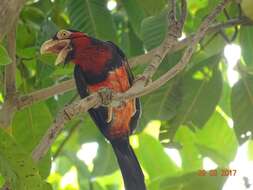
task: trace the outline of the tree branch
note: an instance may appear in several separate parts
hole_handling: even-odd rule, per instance
[[[17,109],[21,109],[31,105],[36,102],[48,99],[48,98],[53,96],[59,94],[75,89],[75,83],[73,79],[69,79],[71,80],[68,80],[47,88],[33,92],[27,95],[21,96],[22,97],[18,98],[17,105]]]
[[[195,47],[202,38],[203,38],[215,17],[222,11],[226,4],[227,4],[232,0],[225,0],[219,4],[203,22],[199,28],[196,33],[192,38],[189,45],[178,64],[171,69],[165,74],[160,78],[154,82],[140,89],[136,89],[134,84],[132,88],[125,93],[121,93],[115,94],[112,91],[111,101],[119,101],[130,98],[141,96],[146,94],[157,89],[168,81],[181,71],[186,65],[189,61],[195,49]],[[81,100],[75,102],[67,106],[59,113],[51,127],[48,130],[38,145],[34,150],[32,154],[33,160],[37,161],[45,155],[50,147],[54,140],[63,128],[65,123],[72,119],[75,116],[88,110],[93,107],[101,105],[103,103],[103,99],[100,93],[95,93]],[[160,51],[164,51],[163,46],[159,47]],[[135,87],[135,91],[131,90]]]
[[[81,100],[73,102],[73,103],[67,106],[61,111],[60,111],[52,125],[48,130],[38,145],[34,150],[32,154],[32,158],[36,161],[40,160],[47,152],[49,148],[54,141],[57,136],[63,128],[65,124],[69,121],[75,116],[81,113],[87,112],[89,109],[97,105],[101,105],[101,99],[98,93],[95,93]]]
[[[5,101],[3,107],[0,111],[0,127],[4,128],[8,128],[10,125],[12,119],[13,113],[14,115],[15,110],[16,92],[16,42],[16,24],[15,22],[10,32],[8,33],[7,38],[7,50],[10,57],[12,61],[10,64],[6,65],[5,70],[5,92],[6,96],[5,97]]]
[[[10,96],[14,95],[16,92],[16,24],[14,24],[14,25],[10,32],[8,33],[7,38],[7,50],[10,57],[12,61],[10,64],[6,65],[5,70],[5,92],[7,97]]]
[[[10,32],[11,28],[14,24],[17,19],[22,8],[25,3],[25,0],[1,0],[0,13],[0,41],[3,39],[4,35]]]
[[[0,111],[0,127],[1,127],[8,130],[9,126],[10,127],[11,123],[15,110],[16,92],[16,21],[15,21],[7,36],[7,50],[12,62],[5,67],[5,91],[6,95],[5,100],[3,107]],[[7,190],[9,189],[9,185],[8,181],[4,184],[3,190]]]

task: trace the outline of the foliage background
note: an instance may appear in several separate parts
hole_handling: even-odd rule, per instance
[[[234,43],[239,44],[242,50],[242,55],[237,65],[237,71],[240,77],[236,84],[230,85],[227,75],[228,65],[223,55],[224,46],[229,43],[222,35],[210,33],[201,42],[191,61],[183,72],[157,91],[141,99],[143,110],[139,128],[135,135],[130,139],[145,173],[148,190],[192,190],[200,187],[205,190],[221,190],[227,178],[220,175],[213,177],[199,177],[197,172],[204,167],[204,158],[209,158],[217,164],[218,171],[228,167],[234,159],[239,146],[247,141],[250,161],[253,157],[251,135],[253,120],[253,78],[252,74],[253,26],[241,26],[238,30]],[[19,94],[24,94],[53,85],[72,78],[73,66],[57,67],[53,66],[54,56],[40,56],[39,51],[40,45],[57,31],[63,28],[69,28],[85,32],[100,39],[110,40],[118,44],[124,51],[129,58],[142,54],[160,45],[167,31],[167,2],[163,0],[117,0],[117,7],[111,10],[107,8],[108,0],[27,0],[18,20],[17,31],[17,60],[16,83]],[[58,95],[17,112],[12,122],[12,129],[10,135],[0,129],[0,187],[7,181],[11,182],[11,188],[16,189],[98,190],[114,190],[122,188],[122,179],[112,149],[99,132],[88,116],[84,114],[68,124],[53,145],[50,152],[37,165],[33,163],[29,155],[52,122],[59,110],[66,104],[71,102],[77,98],[77,91],[72,91]],[[207,14],[220,1],[216,0],[188,0],[188,15],[184,30],[186,36],[194,32]],[[176,64],[182,54],[181,50],[165,58],[156,76],[157,77]],[[0,81],[4,81],[4,65],[11,63],[5,49],[6,40],[0,46]],[[239,11],[237,6],[234,2],[226,9],[231,18],[239,18]],[[180,154],[181,164],[175,161],[169,153],[172,149]],[[0,82],[0,105],[3,104],[5,95],[3,82]],[[227,37],[231,37],[235,29],[231,27],[223,31]],[[215,22],[226,22],[227,18],[222,13]],[[134,73],[138,74],[145,67],[141,65],[134,69]],[[79,157],[85,157],[85,163]],[[95,158],[91,159],[93,153]]]

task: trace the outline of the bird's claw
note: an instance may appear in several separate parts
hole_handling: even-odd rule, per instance
[[[101,88],[98,92],[99,95],[101,99],[101,104],[106,107],[107,107],[111,104],[112,98],[112,93],[113,93],[111,89],[107,88]]]
[[[108,114],[106,122],[109,123],[112,121],[113,114],[113,110],[112,106],[109,106],[108,109]]]

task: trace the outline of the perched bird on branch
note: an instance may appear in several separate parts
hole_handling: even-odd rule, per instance
[[[72,62],[75,66],[74,71],[74,76],[78,92],[81,98],[83,98],[94,92],[98,92],[109,89],[115,92],[125,92],[131,87],[134,79],[127,62],[127,59],[123,52],[113,43],[109,41],[103,41],[96,39],[81,32],[70,30],[59,30],[52,39],[45,42],[41,48],[41,53],[54,53],[58,54],[55,64]],[[126,190],[145,190],[144,176],[136,156],[129,142],[129,137],[138,124],[138,120],[141,114],[140,101],[138,98],[121,101],[115,105],[105,105],[90,109],[89,113],[96,125],[102,133],[110,142],[116,155],[121,172],[123,177]]]

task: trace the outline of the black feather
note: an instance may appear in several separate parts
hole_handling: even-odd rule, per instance
[[[141,168],[133,150],[130,144],[129,145],[129,141],[128,137],[126,138],[117,139],[112,141],[111,141],[114,151],[117,157],[118,164],[119,164],[124,181],[125,189],[128,190],[146,190],[145,184],[144,181],[144,176],[142,172]]]

